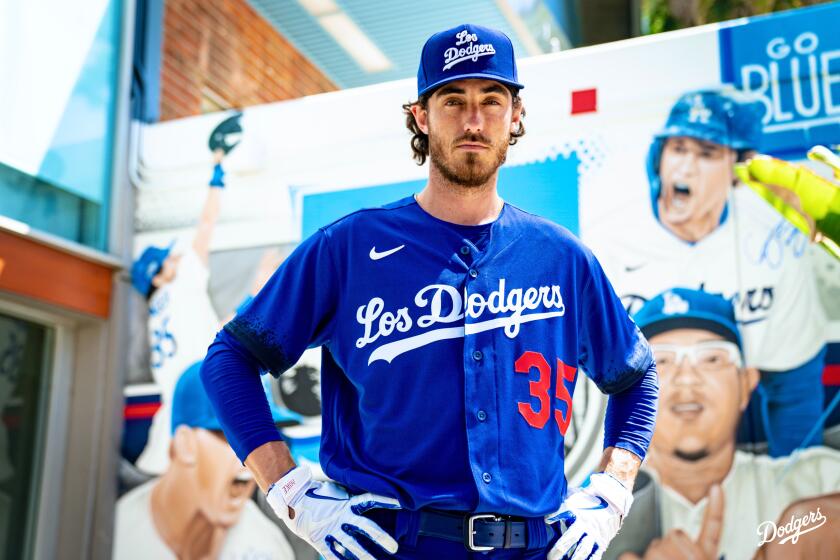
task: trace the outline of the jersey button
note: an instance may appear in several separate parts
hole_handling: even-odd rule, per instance
[[[473,350],[472,356],[474,360],[479,361],[482,359],[483,355],[481,351],[477,350],[475,350],[474,352]]]
[[[470,269],[469,272],[469,276],[473,278],[476,278],[478,275],[478,271],[475,269]]]
[[[492,481],[492,478],[490,474],[486,472],[484,474],[483,472],[482,479],[483,481],[488,484]]]
[[[460,253],[465,256],[470,254],[470,248],[467,246],[462,246],[460,249]]]
[[[477,411],[477,417],[479,421],[484,422],[487,418],[487,414],[484,410],[481,410]]]

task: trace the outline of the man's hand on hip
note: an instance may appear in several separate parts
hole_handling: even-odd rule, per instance
[[[351,497],[344,488],[334,483],[313,481],[310,469],[304,467],[296,467],[271,486],[267,493],[267,500],[277,515],[284,521],[291,531],[310,544],[327,560],[375,560],[363,547],[357,537],[362,535],[390,554],[394,554],[398,548],[397,542],[374,522],[362,516],[364,512],[374,508],[399,509],[401,504],[395,499],[368,493]]]
[[[581,487],[572,489],[558,511],[546,517],[546,523],[562,523],[563,534],[549,552],[547,560],[598,560],[618,531],[633,502],[632,492],[615,478],[606,473],[593,473]]]

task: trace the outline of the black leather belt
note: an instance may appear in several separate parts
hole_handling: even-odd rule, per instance
[[[499,548],[527,548],[527,522],[521,518],[488,514],[459,514],[447,512],[427,510],[421,510],[417,535],[430,536],[463,543],[468,549],[475,551],[487,551]]]

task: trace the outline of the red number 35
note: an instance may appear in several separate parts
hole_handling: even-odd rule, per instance
[[[528,374],[533,368],[539,372],[538,380],[529,382],[530,395],[539,400],[539,409],[535,410],[530,402],[517,402],[518,410],[529,425],[535,428],[543,429],[548,421],[551,412],[552,404],[550,394],[552,372],[550,365],[541,353],[531,351],[527,351],[515,361],[515,372]],[[576,375],[577,369],[567,365],[557,358],[557,379],[555,393],[555,397],[565,403],[566,410],[565,414],[559,409],[554,409],[554,417],[560,432],[564,437],[571,419],[572,399],[563,381],[574,382]]]

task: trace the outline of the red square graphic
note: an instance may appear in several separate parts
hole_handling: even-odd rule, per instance
[[[595,112],[597,111],[597,91],[596,87],[591,89],[572,91],[571,115],[586,113]]]

